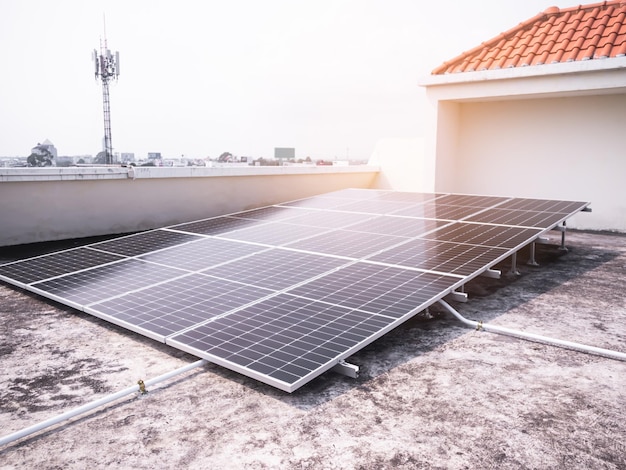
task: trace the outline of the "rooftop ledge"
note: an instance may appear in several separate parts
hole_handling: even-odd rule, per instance
[[[367,165],[336,166],[271,166],[205,167],[59,167],[33,168],[0,168],[0,182],[55,181],[109,180],[116,179],[177,178],[255,176],[286,175],[353,173],[366,173],[377,172],[381,169],[377,166]]]
[[[419,85],[424,87],[476,82],[492,80],[501,80],[521,78],[569,74],[597,72],[608,72],[626,69],[626,57],[617,57],[615,58],[601,58],[589,60],[527,66],[513,67],[501,69],[488,70],[431,75],[424,77],[419,80]]]

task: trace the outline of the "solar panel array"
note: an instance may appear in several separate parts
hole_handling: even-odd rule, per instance
[[[181,224],[0,265],[0,279],[84,311],[291,393],[332,367],[588,206],[588,202],[574,202],[467,195],[414,193],[379,190],[350,189],[234,214]]]

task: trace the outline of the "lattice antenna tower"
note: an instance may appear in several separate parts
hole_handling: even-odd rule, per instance
[[[95,70],[95,76],[96,80],[100,79],[102,83],[104,120],[104,141],[105,163],[110,164],[114,163],[113,158],[113,153],[110,112],[110,106],[109,83],[113,80],[117,80],[120,72],[119,52],[117,50],[113,56],[107,45],[106,32],[106,23],[104,19],[104,39],[100,39],[100,54],[95,48],[93,52],[93,58]]]

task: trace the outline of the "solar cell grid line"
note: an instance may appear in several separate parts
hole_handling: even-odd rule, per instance
[[[382,200],[378,199],[370,199],[363,201],[356,201],[342,206],[338,209],[349,212],[354,212],[372,214],[378,214],[382,215],[387,214],[393,214],[403,209],[405,209],[415,203]]]
[[[331,229],[320,227],[315,227],[284,223],[276,222],[264,223],[258,220],[257,225],[224,234],[214,235],[217,237],[230,240],[234,240],[252,243],[257,243],[269,246],[280,246],[326,233]]]
[[[299,215],[300,215],[299,208],[295,207],[277,206],[269,206],[261,208],[229,214],[230,217],[247,219],[262,220],[267,222],[272,221],[279,221],[288,220]]]
[[[105,265],[47,280],[34,283],[28,286],[29,290],[82,310],[82,306],[95,302],[117,296],[125,292],[185,275],[185,271],[134,259],[127,259],[121,261]]]
[[[350,199],[335,197],[311,197],[298,200],[290,201],[278,204],[281,207],[291,207],[315,209],[336,209],[350,203]]]
[[[337,268],[346,264],[347,260],[339,258],[276,248],[266,251],[257,253],[251,256],[223,264],[219,266],[202,271],[205,274],[224,279],[236,281],[253,286],[265,287],[276,290],[281,290]]]
[[[422,239],[415,239],[378,253],[366,259],[368,261],[384,263],[390,265],[403,266],[438,273],[445,273],[464,276],[471,276],[479,274],[511,254],[510,249],[491,247]]]
[[[383,249],[401,242],[404,238],[391,235],[384,235],[372,233],[365,233],[353,232],[346,230],[335,230],[326,233],[285,245],[286,247],[306,251],[346,257],[354,259],[359,259],[377,252]]]
[[[494,208],[488,209],[465,219],[467,221],[489,224],[520,226],[543,228],[551,228],[558,224],[571,215],[569,214],[548,212],[540,212],[525,210],[518,210]]]
[[[232,310],[270,295],[273,291],[194,273],[155,285],[145,287],[108,300],[93,303],[85,308],[86,312],[165,343],[165,337],[178,333]]]
[[[341,198],[359,200],[364,200],[377,198],[381,195],[389,192],[389,190],[363,189],[364,188],[347,188],[318,195],[313,197],[320,198]]]
[[[471,207],[486,208],[505,203],[511,199],[510,197],[490,196],[455,194],[447,194],[437,199],[437,203],[443,204],[463,206]]]
[[[450,223],[449,221],[445,221],[430,219],[402,217],[383,215],[369,219],[343,228],[347,230],[352,231],[391,235],[411,238],[423,235],[435,229]]]
[[[39,281],[56,277],[73,272],[111,263],[126,258],[122,256],[110,253],[104,253],[89,249],[88,247],[79,247],[63,251],[57,252],[23,260],[0,266],[0,277],[7,280],[16,281],[23,287],[28,284]]]
[[[527,210],[539,212],[552,212],[572,215],[577,212],[582,210],[590,204],[589,202],[573,201],[550,200],[540,199],[518,198],[514,198],[497,206],[498,208],[505,209],[512,209]]]
[[[386,332],[394,323],[394,319],[283,294],[279,294],[227,316],[166,339],[166,343],[288,392],[292,392],[335,365],[339,360],[346,357]]]
[[[301,215],[288,220],[288,224],[305,225],[316,227],[329,228],[335,229],[340,228],[344,228],[356,223],[372,220],[375,215],[350,212],[345,212],[338,210],[301,209]]]
[[[429,233],[421,238],[443,241],[512,249],[520,248],[529,243],[542,233],[541,229],[521,227],[499,226],[465,222],[456,222]]]
[[[203,238],[195,241],[137,257],[147,261],[190,271],[199,271],[244,257],[245,257],[269,248],[257,245],[242,243],[216,238]]]
[[[444,204],[435,201],[414,205],[398,211],[394,215],[399,216],[403,216],[453,221],[460,220],[480,212],[485,209],[472,206],[464,206]]]
[[[200,238],[198,235],[182,233],[161,229],[156,229],[110,240],[96,243],[89,245],[91,248],[131,257],[141,255],[146,253],[163,249]]]
[[[239,218],[227,216],[218,217],[180,224],[168,227],[169,230],[194,234],[211,235],[217,235],[233,231],[239,229],[255,225],[258,223],[256,220]]]
[[[419,193],[396,191],[391,191],[380,195],[377,199],[388,201],[393,201],[415,203],[422,203],[432,201],[444,195],[444,193]]]
[[[462,277],[440,273],[438,274],[405,269],[395,266],[385,266],[364,262],[358,262],[343,267],[321,277],[288,290],[285,292],[293,295],[369,312],[394,318],[399,318],[416,310],[420,310],[447,294],[462,283]]]

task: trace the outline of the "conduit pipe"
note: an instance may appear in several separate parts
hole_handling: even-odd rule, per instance
[[[0,446],[4,445],[59,423],[119,399],[130,394],[142,391],[140,386],[132,386],[110,395],[106,396],[95,401],[81,406],[57,416],[26,428],[6,436],[0,438]],[[147,387],[169,379],[193,369],[207,364],[207,360],[200,360],[144,382],[143,385]]]
[[[468,319],[464,317],[445,301],[441,300],[438,302],[449,312],[466,325],[476,328],[478,330],[483,330],[495,333],[526,339],[531,341],[545,343],[551,345],[603,356],[619,360],[626,361],[626,353],[606,349],[563,340],[557,339],[535,334],[493,325],[486,324]]]

